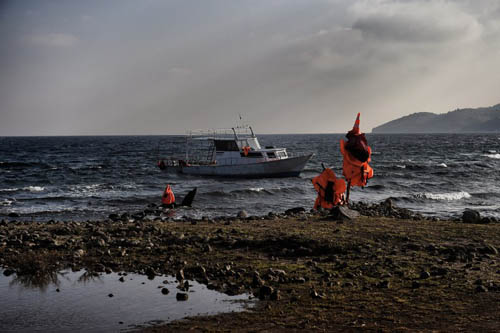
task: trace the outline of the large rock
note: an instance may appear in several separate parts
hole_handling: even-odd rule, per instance
[[[481,218],[480,213],[474,210],[468,209],[464,211],[462,217],[462,221],[465,223],[481,223]]]
[[[353,220],[357,218],[359,218],[360,214],[356,211],[344,206],[335,206],[335,207],[331,209],[330,214],[329,216],[335,220]]]

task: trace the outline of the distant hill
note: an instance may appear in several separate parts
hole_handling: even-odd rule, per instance
[[[490,107],[485,107],[473,109],[459,109],[442,114],[438,114],[426,112],[415,113],[386,123],[372,129],[372,133],[453,133],[494,132],[500,132],[500,104]]]

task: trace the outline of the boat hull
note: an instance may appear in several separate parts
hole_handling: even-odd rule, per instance
[[[218,176],[242,178],[253,178],[276,177],[298,177],[308,161],[313,155],[313,154],[306,155],[277,160],[256,163],[233,165],[201,165],[179,166],[167,169],[175,169],[177,172],[188,175],[209,176]]]

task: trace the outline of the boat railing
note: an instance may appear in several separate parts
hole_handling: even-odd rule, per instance
[[[238,138],[255,137],[251,126],[238,126],[231,128],[209,129],[210,130],[205,129],[191,130],[187,132],[188,139],[197,140],[202,140],[206,139],[208,140],[228,138],[234,138],[236,135]]]

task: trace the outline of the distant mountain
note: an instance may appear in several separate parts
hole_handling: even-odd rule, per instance
[[[451,133],[492,132],[500,132],[500,104],[490,107],[485,107],[473,109],[459,109],[442,114],[438,114],[426,112],[415,113],[386,123],[372,129],[372,133]]]

